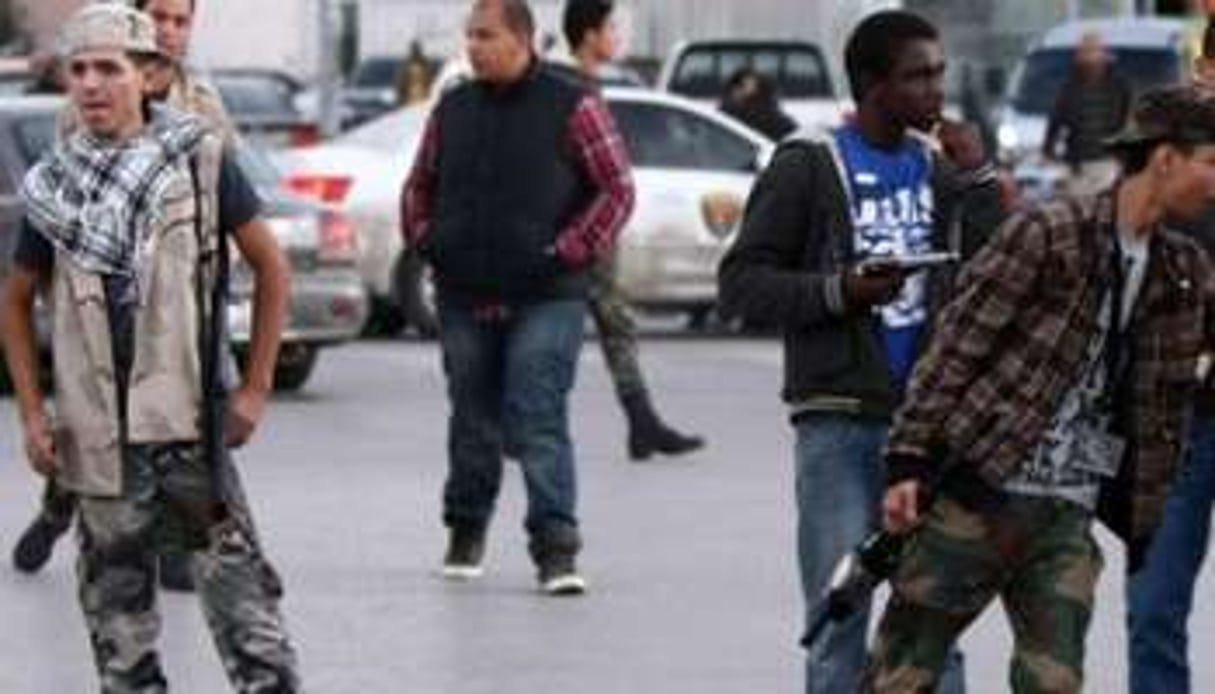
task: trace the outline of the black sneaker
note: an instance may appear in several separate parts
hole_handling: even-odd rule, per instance
[[[460,527],[452,527],[449,534],[449,542],[441,573],[444,578],[451,580],[470,580],[482,576],[484,572],[482,564],[485,548],[485,532],[484,528]]]
[[[166,590],[177,592],[193,592],[195,588],[194,578],[192,568],[193,557],[190,553],[171,550],[165,550],[157,557],[159,582],[160,586]]]
[[[548,552],[536,558],[540,590],[549,595],[556,596],[571,596],[584,594],[586,590],[585,580],[577,572],[574,554],[565,552]]]
[[[22,535],[14,548],[12,557],[15,567],[20,571],[26,573],[34,573],[40,570],[50,559],[55,543],[69,529],[70,523],[57,522],[40,513]]]

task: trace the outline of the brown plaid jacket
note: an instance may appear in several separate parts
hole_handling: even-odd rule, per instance
[[[995,488],[1025,461],[1046,431],[1076,373],[1096,328],[1103,295],[1112,281],[1115,246],[1114,191],[1094,197],[1065,200],[1011,217],[962,272],[956,296],[939,315],[933,340],[915,370],[902,409],[897,413],[887,448],[891,456],[927,457],[943,450],[954,464],[971,465],[985,482]],[[1198,355],[1215,341],[1215,282],[1208,259],[1193,241],[1162,228],[1151,239],[1147,272],[1128,329],[1131,363],[1129,381],[1132,396],[1119,403],[1128,424],[1129,453],[1110,492],[1124,499],[1113,523],[1103,508],[1103,519],[1126,540],[1146,539],[1158,521],[1181,453],[1188,402],[1195,386]]]

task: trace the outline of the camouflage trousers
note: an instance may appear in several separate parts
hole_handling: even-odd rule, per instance
[[[632,397],[645,396],[646,388],[639,361],[635,322],[617,281],[614,257],[597,261],[591,268],[590,277],[589,309],[596,326],[599,342],[613,382],[617,396],[623,403]]]
[[[282,590],[280,580],[261,552],[235,469],[226,459],[223,474],[228,515],[216,524],[205,515],[211,506],[211,480],[199,446],[192,444],[130,445],[125,448],[123,495],[117,498],[81,496],[79,500],[79,594],[104,694],[161,693],[168,689],[155,644],[161,622],[156,603],[156,553],[161,550],[193,550],[192,570],[203,611],[224,667],[234,690],[243,694],[286,694],[300,691],[293,648],[289,642],[279,607]]]
[[[931,506],[924,523],[910,540],[892,583],[893,593],[879,626],[863,691],[890,694],[933,692],[948,650],[966,627],[998,596],[1002,602],[1014,633],[1014,652],[1011,659],[1010,684],[1012,692],[1079,692],[1082,684],[1084,646],[1091,615],[1095,585],[1104,562],[1091,533],[1091,514],[1075,504],[1047,498],[1013,497],[995,513],[975,513],[943,495]]]

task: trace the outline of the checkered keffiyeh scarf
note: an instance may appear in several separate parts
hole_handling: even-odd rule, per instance
[[[166,107],[154,106],[148,129],[131,140],[118,144],[99,139],[81,130],[58,143],[28,171],[21,190],[32,225],[81,269],[92,272],[140,277],[153,232],[162,220],[165,196],[179,176],[188,176],[188,158],[205,134],[205,128],[197,118]]]

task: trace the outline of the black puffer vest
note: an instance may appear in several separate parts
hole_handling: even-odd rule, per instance
[[[558,75],[538,63],[521,81],[506,87],[495,87],[473,80],[450,91],[438,105],[439,151],[436,208],[424,251],[435,268],[439,291],[450,299],[491,299],[518,303],[583,296],[587,284],[584,271],[566,266],[554,255],[553,245],[559,234],[589,199],[589,187],[580,174],[568,143],[570,118],[585,92],[577,82]]]

